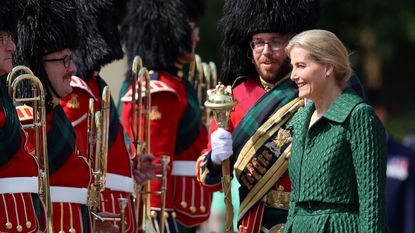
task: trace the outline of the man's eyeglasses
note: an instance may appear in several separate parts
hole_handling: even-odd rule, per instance
[[[62,61],[64,65],[65,68],[69,68],[70,64],[71,66],[72,59],[72,55],[67,55],[62,58],[50,59],[43,59],[44,62],[49,62]]]
[[[13,41],[13,39],[11,35],[12,34],[1,34],[0,37],[0,44],[3,45],[7,45],[8,43]]]
[[[265,48],[265,45],[268,45],[271,49],[273,52],[277,52],[281,50],[285,45],[285,41],[281,40],[264,41],[263,41],[257,40],[259,41],[252,41],[249,43],[252,50],[257,53],[262,53]]]

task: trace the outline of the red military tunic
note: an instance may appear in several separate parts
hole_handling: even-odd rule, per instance
[[[187,227],[194,227],[207,220],[210,212],[211,193],[197,183],[195,170],[196,160],[201,151],[205,146],[207,142],[207,130],[203,125],[199,128],[192,126],[201,119],[201,114],[197,115],[194,110],[190,110],[189,103],[197,103],[196,97],[189,94],[189,90],[186,84],[187,80],[182,79],[165,72],[153,73],[156,80],[151,81],[150,141],[150,153],[157,157],[154,163],[159,163],[161,155],[167,155],[171,158],[169,165],[171,169],[167,173],[167,188],[166,209],[175,212],[176,218],[179,222]],[[130,86],[129,90],[122,100],[122,122],[132,139],[131,122],[131,114],[132,106],[131,101],[132,91]],[[160,195],[150,195],[152,209],[160,209]],[[156,191],[160,190],[161,184],[161,180],[151,181],[151,191]],[[189,131],[184,133],[180,126],[182,123],[187,124]],[[178,145],[184,141],[190,141],[192,144],[178,148]],[[197,128],[197,133],[190,137],[189,132]],[[183,121],[187,116],[189,120]]]
[[[247,113],[266,93],[260,82],[259,78],[249,77],[237,81],[237,83],[232,90],[233,97],[237,100],[237,103],[231,111],[228,131],[233,132],[238,126]],[[260,232],[262,224],[270,222],[273,225],[281,219],[275,219],[271,220],[270,218],[264,220],[263,215],[264,217],[265,208],[269,208],[265,202],[269,200],[266,192],[259,202],[249,202],[253,203],[251,207],[247,208],[244,205],[244,209],[241,208],[238,217],[241,228],[240,232]],[[208,146],[203,152],[202,155],[198,158],[197,165],[197,171],[198,179],[202,184],[204,186],[212,190],[221,190],[222,187],[219,176],[218,171],[211,171],[209,163],[211,163],[210,153],[211,149],[210,140]],[[291,186],[287,169],[281,176],[272,186],[273,192],[277,190],[283,190],[285,194],[291,191]],[[246,204],[245,199],[249,200],[257,193],[249,192],[250,198],[246,198],[248,195],[240,193],[241,203]],[[210,129],[210,133],[213,133],[217,128],[216,122],[213,119]],[[247,181],[242,178],[237,180],[243,185],[247,185]],[[244,214],[241,214],[241,210],[246,211]],[[264,179],[262,176],[258,179]],[[267,180],[265,183],[269,183]],[[277,215],[271,215],[275,217]]]
[[[36,159],[25,150],[26,137],[22,130],[21,137],[21,142],[17,151],[6,163],[0,165],[0,232],[37,232],[43,230],[45,226],[46,217],[44,214],[43,203],[33,199],[31,195],[37,195],[39,189],[38,176],[38,165]],[[5,127],[6,117],[7,117],[0,102],[0,131]],[[39,206],[42,210],[41,219],[38,219],[35,210],[34,201],[37,201]],[[29,107],[26,107],[28,119],[31,117],[31,112]]]
[[[249,78],[235,86],[232,90],[232,94],[237,103],[232,110],[230,115],[230,119],[228,127],[228,131],[232,132],[238,125],[245,115],[250,109],[266,92],[262,86],[259,79]],[[215,191],[223,189],[221,183],[214,183],[206,182],[206,174],[204,175],[201,168],[205,165],[206,158],[204,157],[211,151],[210,136],[209,141],[207,148],[203,150],[202,156],[198,158],[197,167],[197,173],[199,181],[201,181],[201,184],[210,189]],[[282,185],[287,192],[291,192],[291,187],[289,178],[287,170],[283,176],[278,180],[277,184]],[[214,118],[210,128],[210,134],[214,132],[217,128],[217,125]]]
[[[54,232],[90,232],[90,219],[89,212],[87,208],[87,197],[89,185],[91,182],[91,177],[90,168],[86,160],[81,155],[80,157],[78,151],[73,144],[72,150],[69,150],[70,154],[66,159],[63,164],[54,171],[49,167],[50,173],[50,189],[52,205]],[[47,114],[46,119],[48,139],[48,150],[49,164],[51,164],[51,157],[58,158],[63,155],[59,154],[54,154],[50,150],[58,140],[65,140],[65,138],[55,138],[55,136],[50,137],[53,130],[54,129],[62,127],[54,122],[55,116],[59,107],[59,105],[52,110],[52,112]],[[33,151],[35,146],[34,143],[34,137],[31,132],[28,143],[29,151]]]
[[[126,229],[127,232],[135,232],[136,228],[133,204],[131,195],[134,191],[133,187],[134,183],[132,176],[131,161],[123,139],[123,129],[117,118],[115,123],[119,126],[113,143],[109,145],[108,152],[107,172],[106,181],[106,189],[100,195],[100,211],[118,214],[120,213],[120,208],[118,202],[118,198],[128,198],[128,203],[126,209],[127,224]],[[89,99],[93,98],[95,102],[94,107],[94,112],[99,110],[101,106],[102,96],[99,84],[96,80],[104,81],[99,77],[94,77],[86,83],[80,78],[73,76],[71,81],[71,85],[73,89],[72,93],[66,97],[61,99],[61,104],[65,112],[75,129],[77,137],[77,145],[82,154],[86,155],[88,143],[87,130],[87,115],[89,103]]]

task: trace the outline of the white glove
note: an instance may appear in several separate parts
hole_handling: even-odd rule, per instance
[[[218,165],[219,165],[223,162],[222,161],[227,159],[233,154],[232,145],[233,142],[231,133],[221,128],[219,128],[211,134],[211,145],[212,149],[211,154],[211,158],[212,162]]]

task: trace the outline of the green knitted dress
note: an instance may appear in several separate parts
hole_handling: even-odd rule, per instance
[[[366,104],[350,89],[346,88],[325,114],[309,129],[309,122],[314,109],[314,104],[309,104],[295,115],[291,122],[294,132],[291,157],[289,163],[289,172],[292,185],[292,193],[289,214],[285,232],[304,233],[333,232],[333,233],[372,232],[380,233],[386,231],[385,202],[384,191],[386,175],[386,149],[385,130],[371,107]]]

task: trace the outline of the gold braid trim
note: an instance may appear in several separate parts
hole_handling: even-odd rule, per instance
[[[294,115],[294,113],[304,106],[304,102],[301,98],[296,98],[281,108],[268,119],[247,142],[241,151],[235,164],[236,172],[237,177],[241,177],[241,173],[248,163],[256,154],[257,148],[259,148],[273,135],[280,129],[282,125],[286,124],[290,118]],[[254,204],[262,198],[272,187],[285,172],[288,167],[288,160],[291,150],[291,142],[285,142],[290,144],[284,151],[277,160],[268,170],[264,175],[252,188],[241,204],[238,217],[239,222],[242,218]]]

